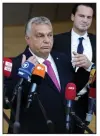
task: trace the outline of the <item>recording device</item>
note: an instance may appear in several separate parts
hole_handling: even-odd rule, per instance
[[[16,112],[15,121],[13,127],[13,133],[19,133],[20,128],[20,124],[19,120],[20,112],[21,99],[22,93],[22,88],[25,80],[26,81],[31,82],[31,78],[32,72],[34,69],[35,65],[28,61],[26,61],[22,64],[21,68],[18,69],[18,75],[21,77],[18,83],[15,87],[15,88],[12,100],[10,101],[13,102],[17,93],[17,101]]]
[[[32,83],[33,81],[34,83],[32,85],[31,89],[29,93],[28,98],[27,108],[29,108],[30,105],[32,101],[32,98],[33,94],[37,93],[35,92],[37,87],[37,85],[39,85],[44,77],[45,75],[45,66],[41,64],[37,64],[32,73],[33,77]]]
[[[71,120],[70,115],[72,108],[72,101],[75,100],[76,94],[76,85],[73,83],[68,83],[65,90],[65,94],[66,104],[66,129],[69,134],[71,131]]]
[[[92,134],[94,133],[88,128],[84,122],[82,122],[82,120],[75,114],[76,113],[72,111],[72,107],[73,105],[72,104],[74,99],[75,101],[76,93],[76,85],[73,83],[68,83],[66,87],[65,95],[66,103],[66,108],[67,106],[66,110],[67,108],[66,114],[67,112],[66,117],[66,127],[67,133],[72,133],[72,127],[71,120],[73,120],[85,130],[89,133]]]
[[[35,65],[28,61],[26,61],[22,64],[21,68],[18,69],[18,73],[19,77],[22,77],[20,79],[15,87],[13,94],[13,96],[11,102],[13,102],[18,91],[20,88],[22,91],[22,87],[25,80],[26,81],[31,82],[31,78],[32,72],[35,66]]]
[[[4,78],[10,79],[11,78],[12,68],[13,64],[11,59],[9,58],[4,57],[3,60],[3,72],[4,80],[6,79]],[[6,86],[7,85],[3,84],[3,99],[4,97],[3,102],[3,107],[7,109],[11,109],[12,110],[12,114],[14,117],[15,115],[15,114],[13,110],[12,109],[12,106],[5,94],[6,94]],[[8,117],[4,112],[3,110],[3,116],[4,118],[11,127],[13,126],[12,122],[10,121]]]
[[[3,60],[3,72],[4,80],[6,79],[4,78],[10,79],[11,77],[12,69],[13,63],[12,65],[12,60],[9,58],[4,57]],[[7,89],[5,84],[3,84],[3,96],[4,100],[3,103],[3,107],[12,109],[12,107],[7,97],[5,96],[6,92]]]
[[[36,90],[38,86],[39,85],[40,85],[45,76],[45,66],[41,64],[37,64],[32,73],[32,77],[31,81],[33,82],[31,89],[29,93],[28,98],[27,108],[29,108],[31,103],[33,99],[34,96],[35,98],[38,102],[40,108],[45,119],[46,123],[48,127],[49,133],[54,133],[54,125],[52,121],[48,118],[46,111],[40,100],[38,96],[38,92]]]

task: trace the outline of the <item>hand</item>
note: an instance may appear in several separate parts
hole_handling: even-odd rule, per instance
[[[35,65],[35,67],[38,63],[38,62],[35,56],[32,56],[28,58],[27,61],[28,61]],[[22,64],[26,61],[26,57],[23,53],[22,61],[21,65]]]
[[[72,60],[72,64],[77,67],[83,67],[84,69],[88,69],[91,65],[91,61],[83,54],[79,54],[75,52],[73,52],[74,56]]]

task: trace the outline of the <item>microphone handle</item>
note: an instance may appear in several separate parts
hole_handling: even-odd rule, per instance
[[[54,133],[54,125],[52,121],[48,119],[46,112],[39,98],[37,93],[35,91],[34,95],[35,95],[37,99],[42,112],[46,121],[49,131],[49,133]]]
[[[26,108],[29,108],[32,101],[33,95],[35,91],[37,88],[37,84],[35,83],[33,83],[31,90],[33,90],[29,93],[28,98],[28,102]]]
[[[19,88],[21,87],[24,80],[24,78],[21,78],[17,85],[16,84],[13,94],[13,96],[11,102],[12,104],[14,100],[16,95],[17,95]]]
[[[17,101],[16,112],[15,121],[13,127],[13,133],[15,134],[19,133],[20,128],[20,124],[19,119],[20,112],[21,98],[22,90],[22,86],[19,86],[18,88]]]
[[[72,102],[73,101],[69,100],[68,99],[67,103],[66,107],[67,106],[66,111],[67,115],[66,113],[66,129],[67,133],[71,133],[71,120],[70,115]]]

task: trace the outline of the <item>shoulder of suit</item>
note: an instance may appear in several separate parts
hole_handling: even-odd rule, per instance
[[[96,35],[91,33],[88,33],[88,36],[91,38],[96,38]]]
[[[65,60],[63,59],[67,59],[68,58],[66,54],[62,52],[57,52],[59,51],[52,50],[52,52],[50,53],[52,57],[55,57],[59,59],[59,58]]]
[[[54,37],[57,37],[69,35],[72,33],[70,32],[65,32],[63,33],[55,34]]]
[[[14,57],[12,57],[10,58],[14,61],[17,61],[22,60],[22,55],[25,54],[26,56],[26,50],[27,52],[28,48],[27,46],[24,51],[18,55]]]

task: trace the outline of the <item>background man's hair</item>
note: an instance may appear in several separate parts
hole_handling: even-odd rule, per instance
[[[92,8],[94,12],[93,3],[76,3],[73,8],[72,11],[72,13],[74,16],[76,12],[79,5],[80,6],[81,5]]]

